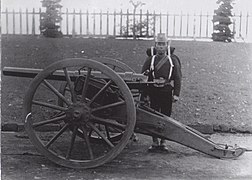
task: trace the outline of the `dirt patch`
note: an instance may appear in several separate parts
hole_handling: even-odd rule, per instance
[[[168,143],[169,152],[161,153],[149,153],[147,150],[151,142],[151,138],[144,135],[139,135],[139,142],[130,142],[120,154],[113,160],[101,166],[95,168],[82,170],[65,168],[57,165],[38,153],[35,148],[28,139],[22,138],[16,133],[2,133],[2,157],[1,161],[2,165],[2,179],[11,180],[51,179],[60,180],[97,180],[101,179],[104,180],[108,179],[121,180],[158,179],[156,180],[171,179],[251,179],[251,163],[252,155],[251,153],[247,153],[235,160],[220,160],[201,153],[172,142]],[[237,143],[243,147],[247,147],[251,150],[251,135],[244,135],[216,134],[211,137],[213,141],[221,143],[225,142],[233,144]]]
[[[176,48],[175,53],[180,57],[182,64],[182,74],[183,72],[181,99],[178,103],[174,104],[173,118],[185,124],[207,124],[214,125],[215,129],[237,130],[240,131],[252,131],[252,54],[252,44],[240,43],[227,43],[207,42],[185,41],[173,41],[171,45]],[[136,40],[94,39],[72,39],[68,38],[56,39],[22,36],[2,36],[2,67],[7,66],[34,68],[43,68],[54,62],[65,58],[78,57],[84,57],[89,58],[101,56],[116,58],[131,66],[136,72],[140,72],[143,63],[146,57],[145,50],[154,43],[151,41]],[[24,95],[29,85],[30,79],[10,77],[2,76],[2,108],[2,123],[11,122],[22,123],[22,103]]]

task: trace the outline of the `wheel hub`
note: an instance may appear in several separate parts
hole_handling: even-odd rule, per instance
[[[84,103],[78,103],[80,102],[76,103],[72,105],[70,105],[66,113],[66,118],[68,122],[73,123],[85,123],[89,121],[90,117],[90,108]]]

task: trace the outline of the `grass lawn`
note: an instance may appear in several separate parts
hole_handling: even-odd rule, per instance
[[[225,125],[241,131],[252,131],[252,44],[238,43],[205,42],[187,41],[177,41],[173,40],[172,45],[176,48],[175,53],[181,58],[183,78],[182,83],[181,100],[174,105],[172,118],[186,124],[195,124],[199,123],[216,125],[217,130],[219,125]],[[140,72],[142,64],[144,63],[146,56],[145,52],[147,48],[153,45],[153,41],[135,40],[95,39],[74,39],[68,38],[54,39],[20,36],[2,36],[2,67],[7,66],[38,68],[43,68],[52,63],[65,58],[76,57],[86,57],[90,58],[100,56],[115,58],[122,61],[127,64],[137,72]],[[24,94],[28,87],[30,79],[10,77],[2,76],[2,122],[15,122],[22,123],[22,103]],[[80,52],[84,49],[84,54]]]

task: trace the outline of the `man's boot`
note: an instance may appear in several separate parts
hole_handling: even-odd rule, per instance
[[[168,151],[169,150],[166,145],[166,141],[163,139],[161,139],[159,148],[161,149],[159,150]]]
[[[139,141],[138,140],[138,138],[136,134],[134,133],[133,133],[130,139],[134,141],[135,142]]]
[[[150,151],[154,151],[158,149],[159,145],[158,138],[154,137],[152,137],[153,142],[151,146],[150,146],[148,150]]]

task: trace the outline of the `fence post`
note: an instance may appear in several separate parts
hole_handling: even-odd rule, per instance
[[[241,33],[242,25],[242,12],[240,12],[240,20],[239,33],[239,37],[242,37]]]
[[[66,31],[68,37],[69,34],[69,21],[68,17],[69,19],[68,7],[66,10],[66,30],[67,32]]]
[[[107,11],[107,36],[109,36],[109,11]]]
[[[176,27],[175,29],[176,21],[176,14],[174,14],[173,21],[173,35],[175,38],[175,31]]]
[[[212,21],[211,20],[212,24],[212,32],[214,32],[215,31],[214,26],[214,22]]]
[[[127,34],[126,34],[128,38],[129,34],[129,10],[127,8],[127,18],[126,22],[127,20],[126,30]]]
[[[142,37],[142,29],[143,25],[142,20],[142,9],[140,9],[140,37]]]
[[[246,21],[246,35],[245,35],[247,39],[248,35],[248,26],[249,20],[248,22],[249,18],[249,12],[247,12]]]
[[[196,40],[196,14],[194,13],[193,27],[193,39]]]
[[[62,9],[61,7],[59,13],[61,18],[63,19],[62,16]],[[60,20],[60,25],[59,30],[62,31],[62,22]],[[40,9],[40,15],[41,13],[41,7]]]
[[[29,29],[28,16],[28,9],[26,9],[26,34],[29,34]]]
[[[95,35],[95,27],[96,29],[95,24],[95,9],[93,12],[93,35]]]
[[[207,17],[206,22],[206,37],[208,37],[208,25],[209,17],[209,13],[207,11],[207,14],[206,19]]]
[[[236,19],[234,17],[233,26],[233,32],[235,43],[236,41]],[[235,12],[233,16],[235,17]]]
[[[83,35],[82,28],[82,11],[80,9],[79,14],[79,16],[80,20],[79,18],[80,22],[80,35],[82,36]]]
[[[133,39],[136,39],[136,25],[135,20],[136,10],[134,7],[133,14]]]
[[[114,28],[113,35],[116,36],[116,11],[114,11]]]
[[[39,8],[39,24],[41,23],[41,8]],[[41,35],[40,26],[40,24],[39,26],[39,29]],[[61,28],[61,25],[60,26]]]
[[[168,37],[169,32],[169,28],[168,30],[169,26],[169,12],[167,12],[167,20],[166,24],[167,22],[166,29],[166,34]]]
[[[15,34],[15,13],[14,8],[12,13],[13,15],[13,34]]]
[[[8,23],[9,25],[8,20],[8,9],[6,7],[6,30],[7,36],[9,34],[9,30],[8,25],[9,27]]]
[[[32,35],[35,35],[35,10],[33,7],[32,18]]]
[[[189,13],[187,13],[187,26],[186,35],[188,38],[189,34]]]
[[[102,35],[102,9],[100,12],[100,35]]]
[[[22,14],[21,9],[19,9],[20,23],[20,34],[22,34]]]
[[[75,8],[73,11],[73,17],[72,22],[73,20],[72,25],[72,36],[74,39],[76,34],[75,31]]]
[[[160,33],[162,33],[162,15],[160,11]]]
[[[87,35],[89,35],[89,13],[87,9],[86,16],[86,27]]]
[[[149,37],[149,11],[147,9],[146,17],[147,15],[146,19],[147,17],[147,22],[146,33],[146,37]]]
[[[154,10],[153,15],[154,20],[153,24],[154,24],[153,31],[153,35],[155,38],[156,31],[156,27],[155,29],[156,25],[156,15]]]
[[[200,23],[199,36],[201,39],[201,34],[202,26],[201,28],[202,24],[202,10],[200,13]]]
[[[122,10],[121,8],[120,15],[120,36],[122,36]]]
[[[180,19],[180,38],[182,35],[182,26],[183,22],[182,24],[183,18],[183,12],[181,10]]]

